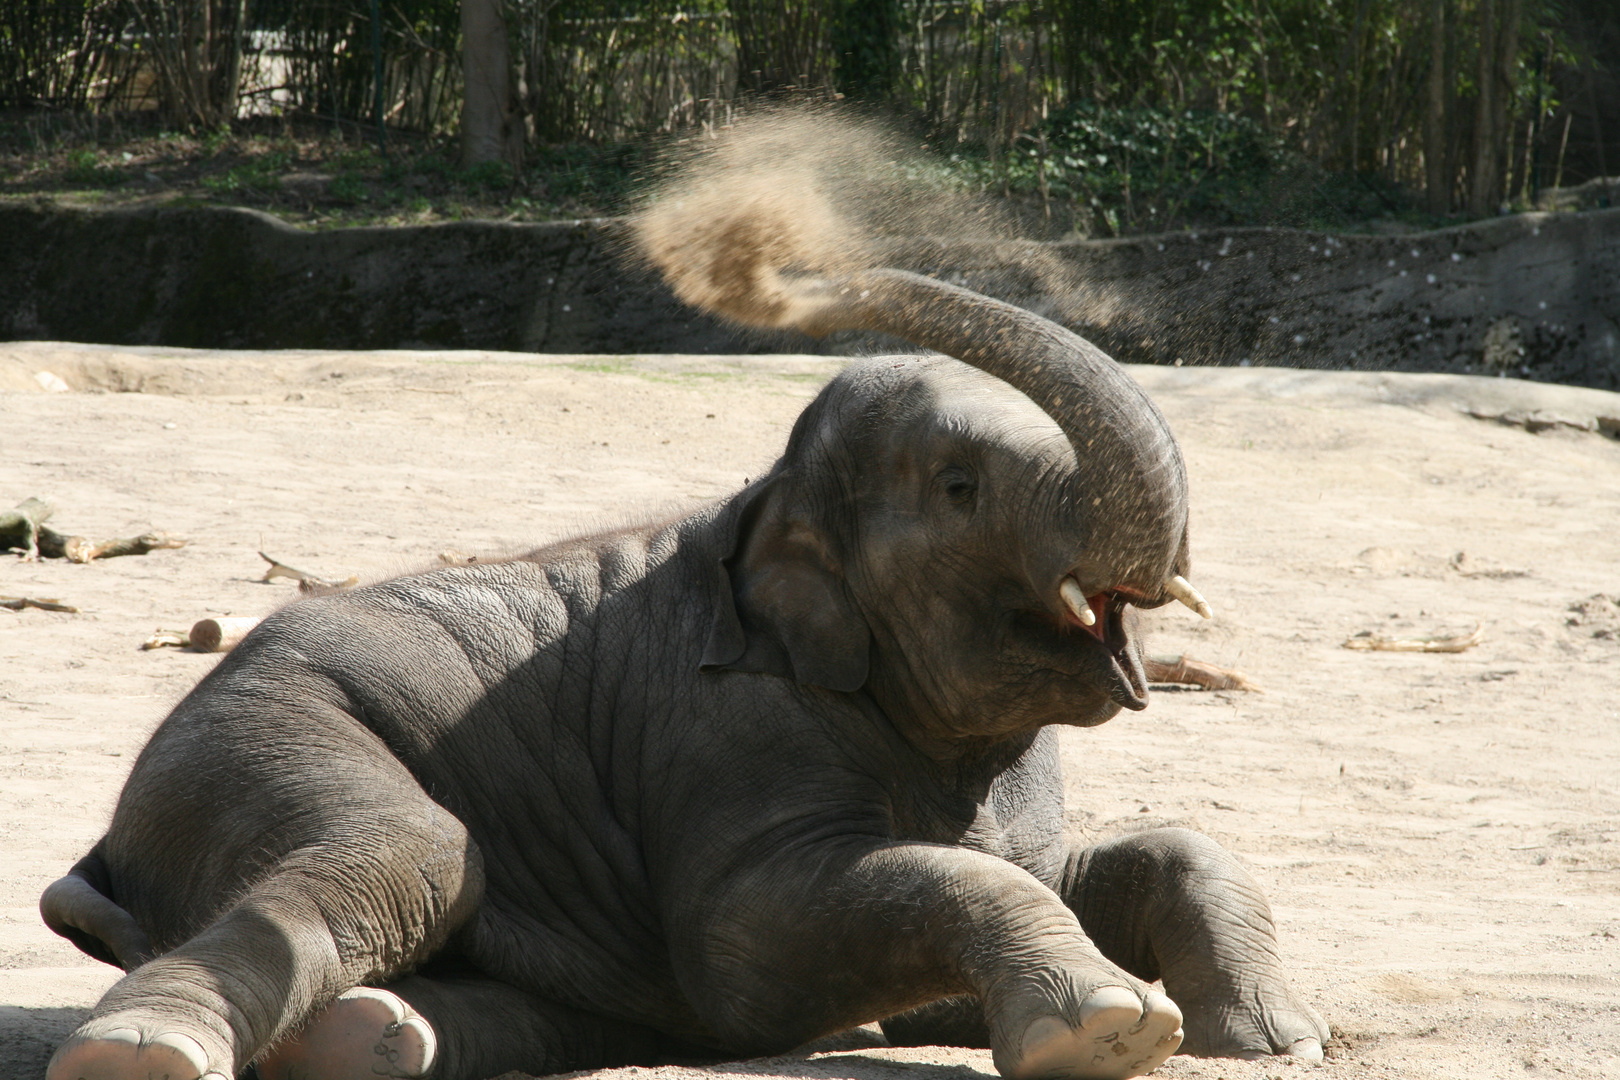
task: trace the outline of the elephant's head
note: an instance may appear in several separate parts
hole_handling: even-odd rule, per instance
[[[1099,725],[1123,708],[1144,709],[1147,695],[1133,611],[1177,600],[1209,613],[1188,583],[1187,486],[1182,457],[1165,420],[1138,385],[1114,362],[1082,338],[1034,314],[931,279],[891,270],[876,270],[789,287],[764,312],[746,287],[737,306],[705,305],[746,321],[793,325],[817,336],[847,327],[891,333],[949,356],[888,357],[855,364],[834,380],[803,413],[776,468],[742,494],[735,541],[725,565],[731,603],[721,603],[704,656],[705,668],[774,673],[835,691],[867,690],[908,735],[934,747],[1005,737],[1051,723]]]

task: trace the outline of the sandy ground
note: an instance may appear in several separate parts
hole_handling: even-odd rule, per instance
[[[1457,377],[1214,369],[1136,369],[1181,435],[1194,480],[1194,579],[1218,612],[1210,624],[1170,609],[1155,614],[1152,647],[1244,669],[1267,693],[1160,692],[1147,712],[1064,736],[1072,826],[1082,836],[1171,822],[1202,829],[1241,854],[1268,888],[1295,976],[1338,1032],[1325,1069],[1341,1077],[1620,1077],[1620,605],[1593,596],[1620,597],[1620,442],[1559,425],[1536,435],[1461,412],[1548,409],[1580,424],[1620,415],[1620,395]],[[48,1051],[115,977],[42,928],[35,897],[99,836],[134,751],[215,657],[137,648],[152,631],[220,613],[262,615],[294,594],[287,583],[260,584],[259,548],[317,574],[373,578],[433,561],[440,550],[495,553],[725,493],[769,464],[801,405],[837,367],[825,358],[542,357],[490,354],[221,353],[33,344],[0,345],[0,504],[39,494],[58,503],[57,528],[100,538],[161,528],[190,536],[187,548],[85,565],[0,559],[0,594],[61,598],[81,614],[0,610],[0,1078],[38,1078]],[[860,1031],[822,1052],[705,1071],[881,1080],[900,1076],[968,1080],[992,1072],[987,1053],[889,1049]],[[1466,632],[1482,622],[1484,644],[1457,655],[1346,651],[1350,635]],[[1307,1075],[1309,1065],[1176,1059],[1161,1075],[1237,1079]],[[55,372],[73,391],[44,392],[32,375]],[[622,1070],[690,1080],[693,1069]]]

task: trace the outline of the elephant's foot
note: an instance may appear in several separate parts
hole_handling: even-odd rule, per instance
[[[1326,1022],[1294,992],[1287,980],[1278,975],[1267,990],[1250,987],[1239,995],[1220,994],[1218,1001],[1187,994],[1177,997],[1186,1014],[1184,1053],[1205,1057],[1222,1057],[1255,1060],[1273,1056],[1290,1056],[1313,1061],[1323,1061],[1324,1047],[1330,1036]]]
[[[436,1058],[437,1038],[431,1026],[396,994],[376,988],[358,987],[343,994],[327,1008],[310,1019],[300,1031],[261,1056],[256,1066],[261,1080],[375,1080],[378,1076],[411,1080],[427,1076]]]
[[[131,1027],[111,1027],[98,1031],[88,1025],[66,1042],[54,1055],[47,1069],[47,1080],[229,1080],[227,1073],[209,1069],[208,1054],[196,1039],[178,1032],[146,1033]]]
[[[994,1061],[1001,1074],[1011,1080],[1115,1080],[1150,1072],[1175,1052],[1182,1042],[1182,1014],[1167,996],[1152,990],[1142,993],[1120,986],[1105,986],[1090,993],[1081,1003],[1076,1014],[1077,1026],[1051,1014],[1034,1019],[1024,1030],[1016,1057],[1006,1061],[998,1050]]]

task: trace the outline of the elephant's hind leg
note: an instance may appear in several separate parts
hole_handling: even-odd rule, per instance
[[[311,789],[289,793],[307,809],[297,826],[278,823],[294,845],[236,897],[217,919],[190,939],[130,972],[102,997],[88,1021],[58,1050],[46,1080],[185,1080],[235,1076],[268,1045],[342,993],[363,982],[390,978],[429,958],[476,908],[483,888],[477,851],[457,819],[430,801],[419,787],[400,785],[397,762],[348,758],[334,761],[326,776],[309,777]],[[329,785],[336,779],[353,795],[335,797]],[[202,864],[214,854],[202,845],[192,858]],[[186,843],[207,845],[206,831]]]
[[[1320,1060],[1329,1035],[1326,1024],[1292,987],[1280,959],[1270,910],[1258,885],[1232,855],[1208,838],[1183,829],[1159,829],[1072,851],[1059,891],[1093,941],[1111,960],[1143,979],[1162,978],[1165,991],[1182,1010],[1185,1036],[1181,1052],[1214,1057],[1257,1057],[1287,1055]]]

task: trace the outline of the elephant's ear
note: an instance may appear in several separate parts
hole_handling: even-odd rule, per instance
[[[826,531],[806,513],[791,507],[780,474],[756,491],[737,519],[737,532],[730,556],[719,565],[719,593],[714,620],[701,663],[702,671],[731,670],[774,674],[831,690],[849,692],[859,689],[868,678],[870,631],[851,600]]]

